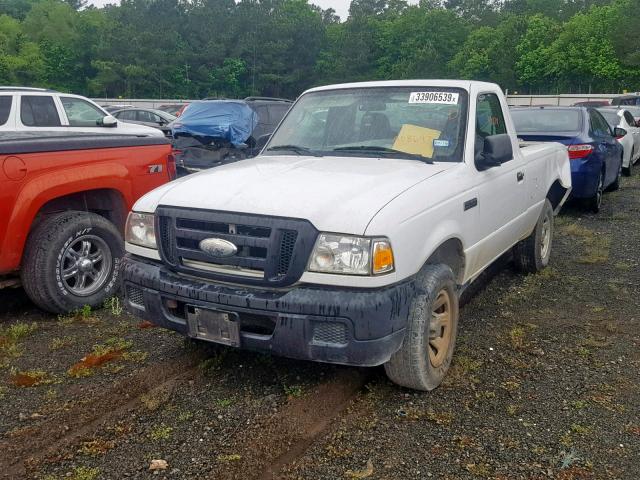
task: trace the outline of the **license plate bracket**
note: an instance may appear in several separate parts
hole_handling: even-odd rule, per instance
[[[236,347],[240,347],[240,332],[238,315],[236,313],[209,309],[193,306],[187,306],[187,317],[190,336],[230,346]]]

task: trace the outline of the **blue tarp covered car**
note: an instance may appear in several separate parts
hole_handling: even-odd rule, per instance
[[[236,147],[245,144],[251,135],[258,122],[258,114],[243,101],[223,100],[211,100],[192,102],[182,115],[171,124],[173,138],[179,138],[180,136],[199,137],[225,142],[225,141]]]

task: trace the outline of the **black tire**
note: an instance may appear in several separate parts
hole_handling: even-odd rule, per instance
[[[384,366],[387,376],[396,384],[417,390],[427,391],[435,389],[442,381],[450,366],[456,340],[459,310],[456,283],[451,269],[445,265],[426,265],[419,275],[417,281],[419,292],[412,300],[407,327],[402,346]],[[446,313],[449,315],[448,325],[439,329],[439,337],[431,334],[431,328],[435,321],[436,315],[442,315]],[[438,305],[445,296],[448,303],[446,307],[442,306],[442,311],[434,312],[434,306]],[[432,342],[441,341],[446,345],[437,354]]]
[[[26,244],[21,271],[21,278],[25,291],[35,304],[42,309],[54,313],[66,313],[88,305],[93,307],[102,305],[105,299],[115,294],[118,289],[118,278],[120,261],[124,253],[123,241],[117,228],[106,219],[96,214],[76,211],[70,211],[47,217],[32,230]],[[69,254],[77,244],[83,250],[86,244],[90,244],[85,257],[77,253]],[[87,288],[82,289],[80,283],[74,286],[73,282],[82,277],[82,288],[88,282]],[[70,277],[65,279],[65,268]],[[74,265],[71,258],[76,258]]]
[[[587,200],[588,207],[593,213],[597,213],[601,210],[602,199],[604,191],[604,172],[601,170],[600,174],[597,188],[595,193],[592,197]]]
[[[514,262],[518,270],[527,273],[535,273],[545,268],[549,263],[552,247],[553,240],[554,220],[553,207],[547,198],[541,213],[533,232],[525,239],[516,244],[513,249]]]

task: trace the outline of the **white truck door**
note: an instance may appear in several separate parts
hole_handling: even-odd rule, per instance
[[[477,182],[479,216],[479,239],[474,257],[475,272],[478,272],[511,247],[519,237],[522,229],[521,220],[526,210],[527,197],[526,182],[526,167],[523,157],[515,148],[513,158],[498,166],[482,170],[474,169]],[[481,93],[477,96],[475,112],[475,151],[482,151],[484,140],[488,136],[508,133],[502,106],[499,96],[493,92]]]

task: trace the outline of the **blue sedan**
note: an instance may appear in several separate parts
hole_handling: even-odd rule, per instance
[[[526,108],[514,108],[511,112],[518,138],[527,142],[558,142],[567,146],[570,159],[572,178],[572,197],[586,200],[591,210],[597,213],[600,209],[604,190],[618,190],[623,158],[623,150],[616,137],[623,136],[626,132],[612,131],[608,123],[596,109],[587,107],[528,107]]]

